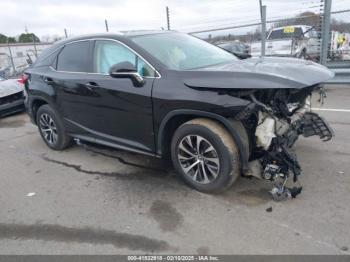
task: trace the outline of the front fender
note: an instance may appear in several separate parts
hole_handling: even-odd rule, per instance
[[[163,138],[165,134],[164,133],[165,128],[167,124],[173,117],[181,115],[185,116],[188,115],[201,117],[205,117],[213,119],[224,125],[229,132],[232,136],[238,148],[242,166],[242,170],[244,171],[248,169],[248,160],[249,156],[247,155],[247,151],[241,138],[240,137],[238,132],[234,128],[228,119],[224,117],[213,113],[197,110],[178,109],[180,110],[175,110],[170,112],[165,116],[161,122],[158,133],[157,142],[157,155],[163,155],[162,148]]]

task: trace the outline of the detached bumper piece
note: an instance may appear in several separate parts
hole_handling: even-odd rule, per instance
[[[329,125],[322,117],[315,113],[311,112],[306,112],[303,117],[302,122],[301,133],[302,133],[304,137],[308,137],[316,135],[318,135],[323,142],[325,142],[331,140],[333,136],[334,138],[334,132],[332,128]]]
[[[319,136],[321,140],[325,142],[330,140],[334,137],[334,133],[332,129],[324,119],[317,114],[312,112],[306,112],[301,118],[291,125],[288,131],[284,134],[280,136],[276,136],[273,140],[269,149],[261,161],[263,169],[262,176],[263,179],[272,181],[275,184],[270,192],[274,200],[279,201],[295,197],[302,192],[302,187],[298,180],[298,176],[301,175],[301,168],[296,155],[291,149],[300,134],[306,137],[315,136],[315,135]],[[290,176],[293,177],[292,181],[288,181]]]

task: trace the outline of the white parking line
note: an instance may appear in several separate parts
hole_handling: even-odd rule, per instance
[[[350,109],[338,109],[322,108],[312,108],[312,110],[319,111],[324,111],[339,112],[350,112]]]

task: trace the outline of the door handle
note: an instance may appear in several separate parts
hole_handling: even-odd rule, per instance
[[[48,84],[53,84],[54,82],[52,78],[48,77],[44,77],[44,82]]]
[[[83,85],[90,90],[92,90],[99,87],[99,85],[95,82],[88,82]]]

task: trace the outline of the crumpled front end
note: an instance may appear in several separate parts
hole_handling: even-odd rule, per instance
[[[311,110],[310,99],[311,93],[318,89],[321,101],[325,97],[325,93],[323,89],[319,84],[301,89],[256,90],[245,96],[245,98],[250,100],[256,110],[252,110],[247,114],[237,114],[236,119],[242,121],[247,129],[250,136],[251,152],[249,169],[245,175],[253,175],[266,180],[273,182],[273,187],[270,192],[275,200],[282,200],[290,197],[294,198],[301,192],[302,188],[298,180],[302,172],[301,168],[296,155],[293,150],[293,146],[299,137],[319,136],[321,140],[325,142],[331,140],[334,135],[333,131],[326,121],[320,116]]]

